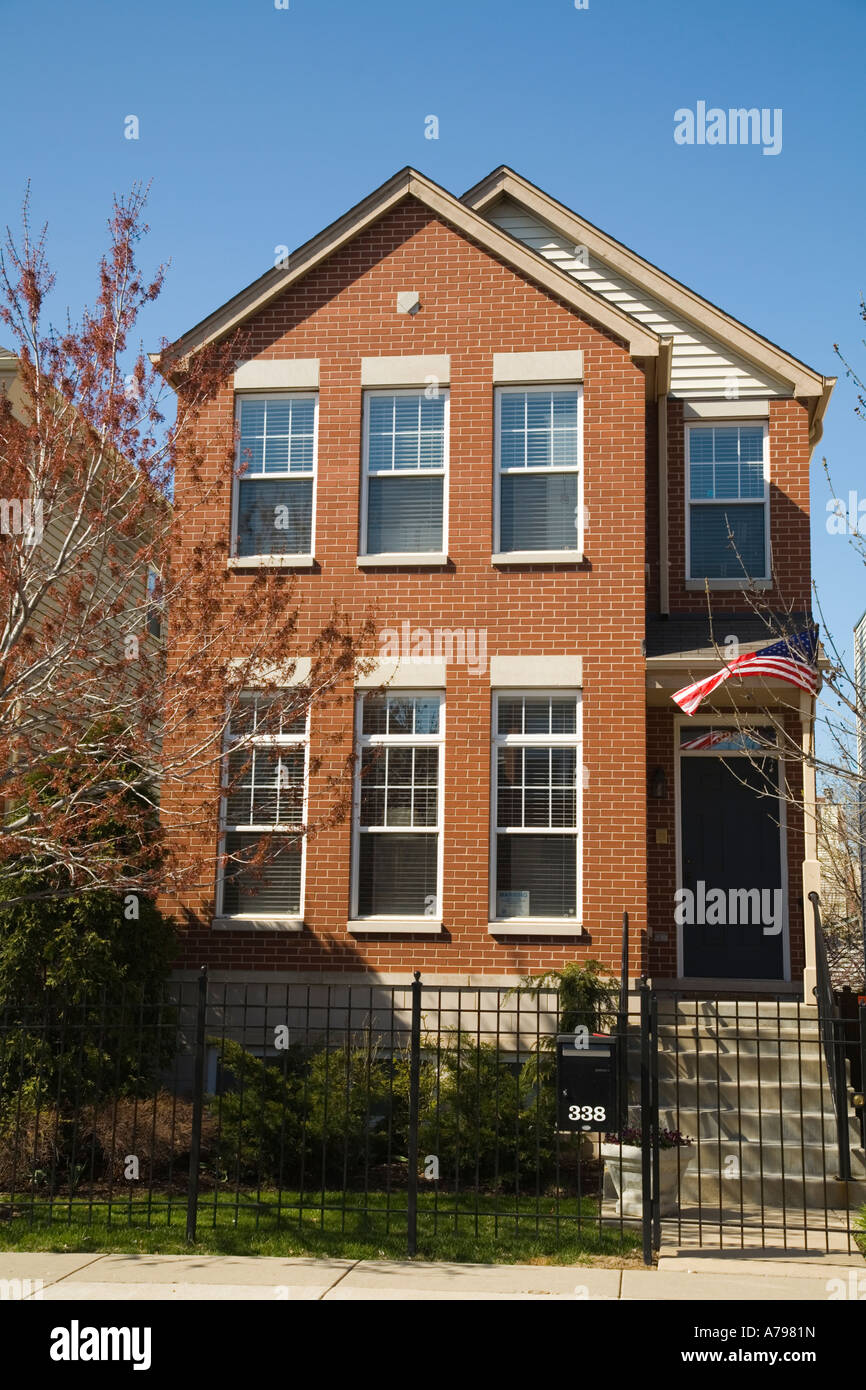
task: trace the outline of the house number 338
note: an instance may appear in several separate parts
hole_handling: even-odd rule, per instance
[[[606,1110],[604,1106],[589,1106],[569,1105],[568,1118],[573,1121],[589,1121],[593,1120],[602,1121],[606,1120]]]

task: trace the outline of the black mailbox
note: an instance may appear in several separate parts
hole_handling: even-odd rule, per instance
[[[581,1030],[575,1033],[557,1036],[557,1117],[559,1130],[588,1131],[618,1130],[618,1036],[588,1033]]]

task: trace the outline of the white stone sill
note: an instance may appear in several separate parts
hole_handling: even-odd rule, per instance
[[[491,558],[491,563],[495,566],[517,566],[563,564],[579,564],[583,562],[583,556],[582,552],[570,550],[550,551],[494,553]]]
[[[575,937],[583,935],[582,924],[571,920],[564,921],[560,919],[548,921],[528,918],[523,920],[493,921],[488,923],[488,934],[496,936],[554,936]]]
[[[449,558],[446,552],[417,552],[399,553],[395,552],[372,555],[357,555],[356,560],[356,565],[361,568],[378,568],[382,567],[395,568],[434,566],[443,566],[449,563]]]
[[[305,923],[301,918],[279,917],[233,917],[221,916],[212,918],[211,928],[218,931],[271,932],[297,934],[304,930]]]
[[[352,935],[365,934],[441,934],[443,927],[442,920],[429,918],[407,919],[381,918],[382,919],[366,918],[347,921],[347,929]]]
[[[230,557],[227,563],[229,570],[239,570],[269,568],[313,568],[316,562],[315,557],[311,555],[291,554],[281,554],[279,555],[269,555],[242,557]]]

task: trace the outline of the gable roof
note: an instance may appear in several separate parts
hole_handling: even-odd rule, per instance
[[[726,352],[713,357],[716,374],[723,362],[745,395],[790,395],[810,399],[813,443],[820,437],[820,423],[836,378],[824,376],[725,312],[561,204],[504,164],[462,195],[467,205],[534,243],[542,254],[558,262],[574,278],[578,278],[600,298],[606,298],[656,331],[673,337],[674,393],[694,398],[721,394],[701,380],[712,344],[723,345]],[[509,211],[528,213],[522,225]],[[584,248],[581,258],[575,258],[577,247]]]
[[[504,165],[493,171],[459,199],[411,167],[404,168],[294,252],[183,334],[162,353],[150,358],[173,384],[184,375],[185,359],[206,345],[221,340],[404,200],[414,198],[447,224],[626,343],[630,354],[645,367],[648,397],[669,393],[674,372],[674,394],[698,398],[720,394],[706,385],[707,361],[716,372],[725,365],[746,395],[788,395],[809,399],[811,442],[820,439],[821,423],[836,377],[825,377],[663,272]],[[534,219],[540,237],[501,212],[507,203]],[[595,265],[577,266],[565,247],[584,246]]]
[[[161,355],[150,355],[170,381],[183,371],[181,359],[230,333],[254,313],[258,313],[299,279],[404,200],[414,198],[444,221],[529,278],[626,342],[632,357],[653,359],[659,356],[660,336],[614,305],[609,304],[416,170],[407,166],[329,226],[289,255],[288,264],[271,269],[181,336]]]

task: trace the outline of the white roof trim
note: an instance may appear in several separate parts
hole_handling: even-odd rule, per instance
[[[570,304],[578,312],[625,341],[632,356],[656,358],[659,352],[659,336],[630,316],[599,297],[417,171],[407,167],[347,213],[238,294],[176,340],[165,353],[163,372],[169,380],[182,369],[184,357],[229,334],[315,267],[409,196],[416,198],[433,213],[547,291]],[[159,363],[159,354],[151,354],[151,360]]]
[[[507,196],[615,269],[671,308],[676,310],[713,334],[739,354],[788,384],[794,396],[821,397],[835,378],[825,378],[707,301],[559,203],[504,165],[466,193],[463,200],[477,212],[483,213],[495,200]]]

